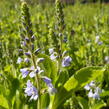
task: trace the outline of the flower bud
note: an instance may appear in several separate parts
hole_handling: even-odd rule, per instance
[[[39,48],[34,52],[36,56],[37,54],[38,56],[38,54],[41,49]]]
[[[31,41],[34,42],[35,38],[34,34],[33,36],[32,34]]]

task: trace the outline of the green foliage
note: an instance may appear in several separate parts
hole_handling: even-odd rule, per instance
[[[48,4],[42,6],[38,4],[36,5],[32,0],[33,6],[23,2],[21,10],[20,9],[20,4],[13,0],[9,1],[5,0],[1,0],[0,3],[1,10],[0,11],[0,109],[36,109],[37,106],[36,101],[30,101],[24,94],[25,81],[27,81],[28,77],[23,80],[19,71],[24,65],[29,66],[23,62],[18,66],[17,61],[18,57],[24,58],[23,53],[18,51],[21,49],[19,34],[21,36],[26,35],[24,36],[30,37],[34,33],[36,40],[34,43],[35,48],[41,48],[41,53],[36,56],[39,58],[44,58],[45,60],[39,64],[44,70],[43,75],[47,76],[52,79],[53,84],[57,90],[56,94],[50,96],[48,93],[44,94],[41,98],[42,109],[48,108],[49,109],[94,109],[109,108],[109,68],[108,66],[109,62],[104,58],[109,55],[109,14],[108,12],[109,8],[107,4],[102,4],[102,9],[100,4],[90,4],[85,5],[77,4],[73,6],[70,5],[66,6],[67,5],[62,6],[61,2],[58,0],[56,0],[56,9],[54,5]],[[84,88],[85,85],[90,83],[91,81],[95,81],[96,84],[102,89],[102,93],[100,95],[100,100],[94,99],[88,97],[88,92]],[[62,56],[64,51],[68,51],[65,56],[69,55],[72,59],[71,66],[62,68],[62,60],[64,56]],[[49,48],[55,48],[55,53],[56,51],[61,58],[54,61],[50,59]],[[100,36],[99,41],[103,44],[96,43],[96,36]],[[62,39],[60,36],[58,35],[62,35]],[[22,21],[22,26],[20,25]]]
[[[103,72],[106,70],[102,67],[85,67],[87,68],[83,68],[78,71],[71,77],[66,82],[63,86],[59,87],[57,94],[55,95],[52,107],[52,109],[56,109],[61,107],[58,106],[62,106],[63,102],[65,102],[70,96],[71,98],[72,92],[73,94],[76,90],[80,89],[90,82],[95,79],[101,75],[103,75]]]

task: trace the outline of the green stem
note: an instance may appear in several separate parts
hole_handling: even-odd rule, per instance
[[[41,109],[41,100],[40,87],[40,83],[39,78],[37,73],[35,78],[36,82],[38,91],[38,94],[39,98],[38,96],[37,108],[35,109]],[[32,57],[33,64],[36,70],[37,67],[37,63],[36,65],[34,54],[31,55]]]

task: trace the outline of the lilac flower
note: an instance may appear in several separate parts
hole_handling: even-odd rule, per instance
[[[43,77],[43,81],[49,86],[51,83],[52,82],[50,78],[46,77]]]
[[[26,59],[25,57],[24,62],[29,63],[30,61],[27,57]]]
[[[53,54],[54,50],[54,48],[49,48],[49,53],[52,54]]]
[[[70,66],[72,59],[70,56],[66,56],[66,58],[65,56],[62,62],[62,67],[65,67]]]
[[[23,49],[20,49],[17,51],[22,52],[23,52]]]
[[[41,74],[41,73],[45,71],[40,69],[42,68],[40,68],[38,65],[36,69],[35,68],[35,73]]]
[[[31,71],[35,70],[34,66],[31,66],[30,69]]]
[[[38,91],[37,90],[30,81],[31,80],[28,80],[26,85],[28,86],[25,88],[25,92],[27,96],[31,96],[30,99],[31,100],[37,100],[38,96]]]
[[[35,77],[37,73],[39,74],[45,71],[44,70],[40,70],[42,69],[38,66],[37,66],[36,70],[33,65],[30,69],[30,71],[31,71],[29,75],[31,78]]]
[[[42,78],[44,82],[45,82],[48,87],[48,92],[51,94],[53,94],[57,92],[57,90],[53,87],[52,82],[53,81],[49,78],[45,76],[43,77]]]
[[[57,53],[55,51],[52,55],[51,53],[50,59],[51,57],[51,60],[55,60],[57,57]]]
[[[24,60],[20,57],[18,57],[17,62],[17,64],[19,64]]]
[[[45,58],[38,58],[37,61],[37,63],[39,63],[45,60],[43,59]]]
[[[22,77],[25,78],[26,78],[29,73],[29,72],[28,68],[27,68],[20,69],[20,72],[22,72]]]
[[[92,89],[91,89],[88,94],[89,99],[90,98],[93,98],[93,94]]]
[[[100,41],[99,40],[98,45],[102,45],[103,43],[104,42]]]
[[[89,90],[90,90],[90,87],[88,83],[84,88],[84,89]]]
[[[96,90],[95,89],[92,93],[92,89],[89,91],[88,96],[90,98],[98,99],[99,101],[100,97],[100,93],[102,92],[100,88],[97,87]]]
[[[32,78],[36,76],[36,74],[33,70],[32,72],[30,72],[29,76]]]
[[[84,89],[89,90],[92,88],[95,88],[96,86],[94,81],[92,81],[84,87]]]
[[[25,52],[26,57],[27,56],[31,56],[31,52],[29,51],[27,52]]]
[[[89,86],[93,88],[96,87],[94,80],[93,82],[92,80],[89,84]]]
[[[26,42],[24,41],[22,41],[21,44],[22,48],[23,47],[27,46]]]

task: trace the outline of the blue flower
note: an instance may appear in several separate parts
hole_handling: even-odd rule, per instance
[[[58,53],[54,52],[50,55],[51,60],[55,60],[57,58],[57,54]]]
[[[36,76],[35,72],[33,71],[31,72],[30,72],[29,76],[32,78]]]
[[[25,94],[28,96],[30,96],[30,100],[37,100],[38,98],[38,91],[33,85],[30,81],[31,80],[28,80],[26,85],[28,86],[25,88]]]
[[[101,89],[98,90],[100,91],[96,90],[92,91],[92,89],[91,89],[88,94],[88,97],[91,98],[100,100],[100,97]]]
[[[68,56],[64,57],[64,59],[62,61],[62,67],[65,67],[70,66],[72,59],[70,56]]]
[[[27,58],[25,58],[24,61],[25,63],[29,63],[31,61]]]
[[[28,68],[24,68],[19,70],[21,71],[19,72],[22,72],[22,77],[25,78],[26,78],[29,72]]]
[[[49,53],[52,54],[53,54],[54,50],[54,48],[49,48]]]
[[[26,54],[25,55],[30,57],[31,56],[31,52],[29,51],[24,53]]]
[[[38,58],[37,61],[37,63],[43,62],[44,60],[44,58]]]
[[[44,82],[45,82],[48,87],[48,92],[51,94],[53,94],[57,92],[57,91],[54,87],[52,83],[52,80],[49,78],[45,76],[42,77],[42,78]]]
[[[19,64],[24,60],[20,57],[18,57],[17,62],[17,64]]]

